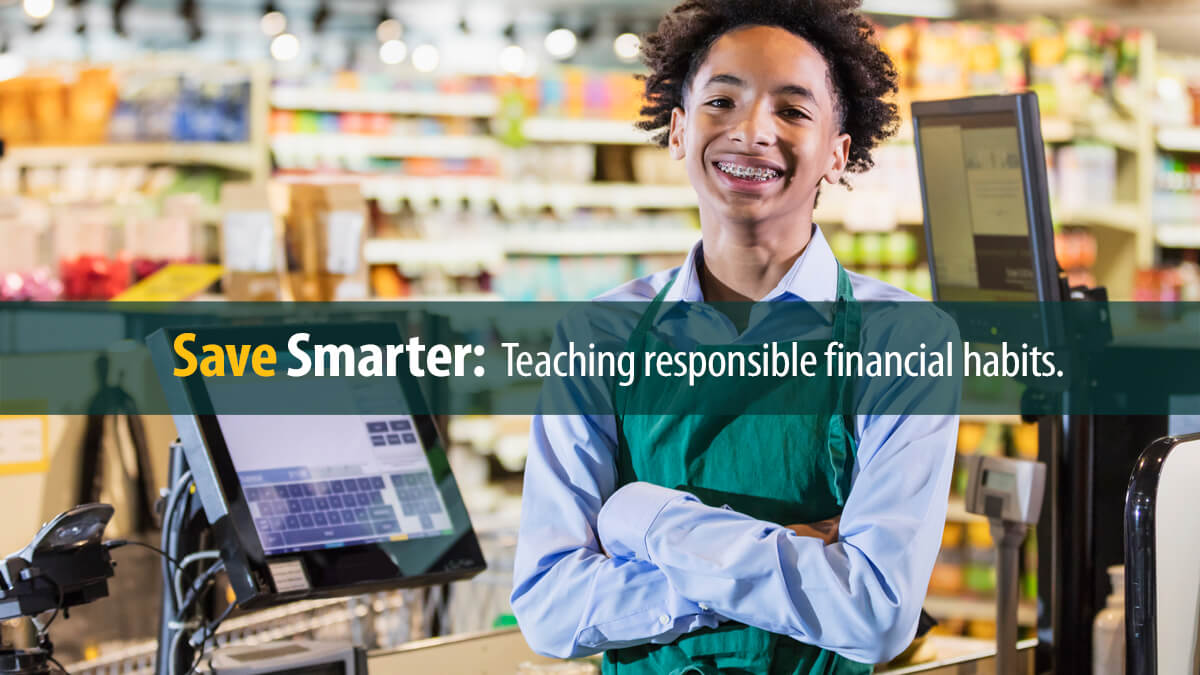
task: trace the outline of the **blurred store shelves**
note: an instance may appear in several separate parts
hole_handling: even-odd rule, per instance
[[[322,133],[318,134],[274,134],[271,139],[271,148],[277,157],[296,156],[342,158],[397,157],[463,158],[492,157],[499,153],[499,144],[491,138],[479,136],[411,136]]]
[[[1160,246],[1168,248],[1200,248],[1200,224],[1157,224],[1156,229],[1156,240]]]
[[[59,166],[82,162],[94,164],[190,164],[211,166],[250,172],[261,163],[261,149],[252,143],[126,143],[76,146],[19,146],[6,148],[2,162],[11,166],[26,167]]]
[[[271,104],[275,109],[348,112],[369,112],[414,115],[480,117],[492,117],[499,109],[499,99],[491,94],[450,94],[430,92],[370,91],[280,86],[271,91]]]
[[[613,144],[639,144],[651,142],[651,134],[636,128],[632,120],[577,119],[534,117],[524,121],[522,128],[524,137],[529,141],[572,143]]]
[[[928,595],[923,604],[924,609],[936,618],[943,619],[951,617],[980,621],[994,621],[996,617],[996,604],[994,599],[988,598],[975,598],[967,596],[946,596]],[[1018,608],[1018,623],[1023,626],[1032,626],[1036,624],[1037,618],[1036,607],[1030,603],[1021,603]]]
[[[1162,149],[1167,151],[1178,152],[1200,153],[1200,127],[1177,127],[1159,129],[1156,135],[1157,145]]]

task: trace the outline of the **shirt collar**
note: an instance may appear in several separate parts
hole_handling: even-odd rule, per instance
[[[837,300],[838,263],[820,228],[813,223],[810,241],[804,250],[774,289],[760,301],[767,302],[782,300],[801,300],[809,302],[833,302]],[[702,239],[693,246],[678,273],[674,282],[664,298],[664,305],[672,305],[679,302],[704,302],[698,275],[697,264],[702,258]]]

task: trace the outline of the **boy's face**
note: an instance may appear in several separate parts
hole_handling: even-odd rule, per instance
[[[751,224],[778,219],[788,220],[811,210],[820,179],[836,184],[845,167],[851,138],[840,131],[825,60],[809,42],[778,27],[753,26],[735,30],[718,38],[693,77],[683,107],[673,110],[668,147],[673,158],[685,160],[690,181],[698,193],[702,209],[727,222]]]

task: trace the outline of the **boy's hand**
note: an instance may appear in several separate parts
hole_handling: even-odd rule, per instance
[[[814,537],[822,540],[825,545],[829,545],[837,541],[839,536],[838,527],[840,520],[840,515],[832,518],[814,523],[802,524],[796,524],[785,526],[790,530],[801,536],[805,536]]]

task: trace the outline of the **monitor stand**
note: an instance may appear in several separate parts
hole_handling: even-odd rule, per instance
[[[1037,547],[1038,644],[1035,651],[1035,672],[1090,672],[1092,665],[1092,624],[1097,612],[1104,607],[1107,590],[1107,566],[1123,563],[1122,527],[1126,488],[1133,467],[1142,449],[1167,432],[1167,416],[1163,415],[1047,415],[1025,418],[1039,423],[1039,460],[1047,464],[1047,496],[1036,531]],[[1076,325],[1068,335],[1071,344],[1090,349],[1103,349],[1113,341],[1107,314],[1108,298],[1104,288],[1068,288],[1060,275],[1064,299],[1094,303],[1095,311],[1085,322],[1087,327]]]
[[[168,487],[161,502],[162,530],[161,547],[173,560],[181,562],[190,554],[210,548],[210,543],[213,539],[203,507],[187,477],[190,473],[181,443],[177,441],[171,445],[168,475]],[[165,558],[162,562],[162,589],[158,636],[158,647],[155,671],[157,675],[184,675],[191,670],[196,654],[185,638],[195,629],[205,626],[213,620],[215,605],[211,590],[197,594],[198,601],[192,603],[185,614],[180,615],[174,590],[176,567]],[[184,635],[177,637],[178,628],[188,628]],[[210,578],[207,583],[215,583],[215,579]],[[192,570],[200,566],[192,565]]]

